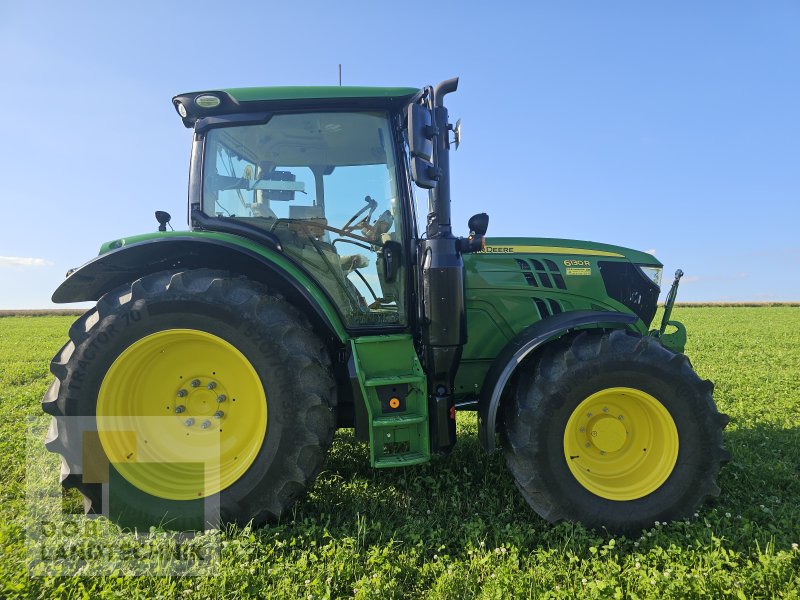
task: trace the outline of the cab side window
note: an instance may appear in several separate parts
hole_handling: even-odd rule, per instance
[[[210,130],[206,139],[203,209],[210,216],[248,220],[278,236],[285,252],[305,267],[332,298],[349,328],[405,324],[405,274],[401,271],[402,217],[398,194],[395,157],[389,122],[386,113],[319,113],[275,115],[266,124],[229,127]],[[388,264],[384,258],[390,251],[395,259]]]

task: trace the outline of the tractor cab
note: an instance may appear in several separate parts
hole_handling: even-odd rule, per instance
[[[328,107],[304,109],[304,100],[284,100],[279,87],[248,91],[247,99],[237,90],[180,95],[174,101],[186,124],[196,131],[189,200],[194,229],[223,230],[233,222],[273,235],[282,250],[315,279],[334,302],[347,328],[402,327],[406,324],[407,263],[403,260],[414,218],[407,214],[409,185],[405,167],[400,107],[419,92],[412,88],[320,88],[319,95],[327,98]],[[246,105],[239,113],[230,110],[243,101]],[[219,107],[208,107],[217,100]]]
[[[311,273],[334,299],[347,323],[356,326],[403,324],[403,287],[398,265],[387,270],[383,251],[387,244],[398,245],[403,238],[403,219],[393,135],[387,115],[375,112],[304,112],[274,115],[264,123],[212,128],[205,135],[202,181],[201,211],[208,217],[219,220],[240,220],[263,229],[277,237],[284,251]]]

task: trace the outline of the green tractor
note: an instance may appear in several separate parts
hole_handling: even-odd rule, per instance
[[[684,353],[685,328],[669,319],[681,272],[676,273],[661,326],[650,330],[659,298],[662,264],[650,254],[611,245],[563,239],[485,237],[489,218],[484,212],[469,219],[467,237],[454,237],[451,225],[449,152],[459,142],[460,126],[450,124],[444,100],[459,82],[454,78],[424,89],[360,87],[273,87],[181,93],[172,100],[185,126],[193,131],[188,192],[188,231],[167,231],[170,215],[158,211],[159,231],[106,242],[96,258],[70,273],[53,295],[54,303],[97,301],[70,329],[69,340],[50,363],[54,379],[41,404],[53,420],[46,445],[62,457],[62,485],[80,490],[88,513],[104,513],[123,523],[152,521],[186,529],[230,523],[260,525],[284,515],[316,478],[337,428],[354,428],[356,438],[369,443],[371,466],[382,468],[419,465],[455,446],[457,412],[477,410],[480,442],[487,453],[501,447],[515,482],[532,509],[550,522],[566,519],[623,533],[691,515],[706,497],[719,495],[715,479],[728,455],[721,443],[727,418],[715,409],[712,383],[698,378]],[[426,229],[418,231],[413,186],[430,190]]]

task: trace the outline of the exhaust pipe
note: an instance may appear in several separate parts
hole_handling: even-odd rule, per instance
[[[456,436],[453,385],[466,337],[466,320],[464,302],[464,285],[463,264],[458,241],[452,234],[451,215],[448,112],[444,104],[444,97],[457,89],[458,79],[454,78],[442,82],[432,89],[432,118],[436,133],[434,148],[434,163],[438,177],[436,186],[430,193],[426,239],[420,241],[420,250],[422,278],[422,334],[429,385],[430,443],[433,452],[448,452],[455,443]]]

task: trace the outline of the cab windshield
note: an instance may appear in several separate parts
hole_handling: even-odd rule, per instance
[[[385,112],[319,112],[275,115],[265,124],[215,128],[208,132],[205,147],[202,209],[206,215],[223,219],[241,219],[270,231],[280,239],[284,251],[307,269],[335,301],[347,325],[351,327],[404,324],[403,273],[386,273],[383,255],[388,243],[402,241],[400,205],[396,178],[397,172],[390,125]]]

